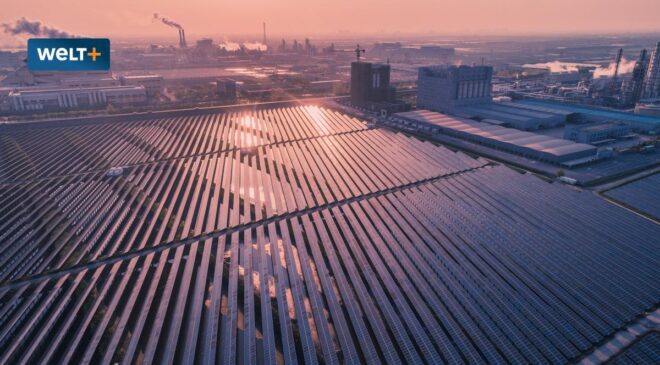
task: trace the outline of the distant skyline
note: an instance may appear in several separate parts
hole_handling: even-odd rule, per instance
[[[144,37],[166,37],[172,32],[165,26],[152,20],[153,13],[158,13],[180,23],[189,35],[260,35],[262,20],[268,23],[268,33],[274,38],[289,35],[393,35],[436,34],[459,35],[535,35],[583,33],[625,33],[660,32],[660,1],[656,0],[469,0],[438,1],[422,0],[286,0],[191,0],[183,1],[161,0],[140,0],[89,1],[57,0],[58,7],[54,9],[53,0],[24,0],[1,6],[0,23],[12,23],[23,17],[75,34],[123,38]],[[0,39],[8,43],[10,35],[2,34]]]

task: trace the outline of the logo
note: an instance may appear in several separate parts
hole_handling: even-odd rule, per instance
[[[109,70],[110,66],[110,43],[109,39],[79,38],[35,38],[28,40],[28,46],[27,65],[30,70],[53,71],[78,71]]]

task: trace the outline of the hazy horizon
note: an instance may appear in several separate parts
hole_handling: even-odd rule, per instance
[[[311,4],[301,0],[277,1],[260,1],[252,0],[217,2],[205,0],[163,3],[155,0],[147,0],[137,3],[127,0],[117,0],[99,7],[98,2],[79,3],[72,0],[59,0],[60,10],[53,10],[51,0],[26,0],[3,6],[0,24],[12,24],[23,17],[72,34],[128,39],[132,38],[169,37],[172,31],[153,19],[153,14],[158,13],[182,25],[189,36],[239,36],[252,37],[261,35],[262,21],[266,22],[270,41],[284,36],[349,37],[361,36],[382,37],[398,36],[407,37],[418,35],[433,36],[529,36],[603,34],[612,35],[660,32],[660,23],[656,20],[660,12],[660,2],[652,0],[632,0],[625,2],[610,0],[598,1],[538,0],[531,3],[526,0],[477,0],[428,2],[424,0],[397,1],[393,0],[363,0],[358,3],[346,0],[321,0]],[[0,39],[2,43],[21,43],[25,37],[9,35],[3,32]]]

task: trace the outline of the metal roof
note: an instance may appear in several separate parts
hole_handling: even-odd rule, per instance
[[[594,151],[598,150],[593,146],[533,133],[470,120],[446,115],[435,112],[424,110],[417,110],[415,111],[398,113],[394,116],[407,118],[445,128],[480,136],[484,138],[522,147],[556,156],[561,156],[583,151]]]
[[[525,100],[514,103],[524,106],[540,107],[557,112],[565,111],[564,112],[588,114],[596,116],[607,120],[624,121],[655,125],[660,125],[660,118],[656,117],[640,115],[627,112],[611,110],[602,108],[579,105],[555,103],[550,101],[534,100]]]

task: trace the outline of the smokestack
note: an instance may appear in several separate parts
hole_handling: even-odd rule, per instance
[[[613,75],[613,79],[616,79],[618,75],[620,65],[622,57],[623,50],[621,47],[618,51],[615,62],[615,67]]]
[[[185,33],[183,27],[179,24],[171,20],[164,17],[159,16],[159,14],[155,13],[154,12],[153,17],[155,20],[159,20],[164,24],[178,29],[179,37],[179,42],[180,48],[186,48],[187,46],[185,38]]]
[[[13,24],[5,23],[1,25],[5,33],[12,35],[26,34],[33,36],[39,36],[51,38],[74,38],[75,36],[61,30],[43,25],[38,21],[29,21],[24,17],[19,19]]]
[[[266,32],[266,24],[267,23],[263,22],[263,41],[264,47],[267,43]]]
[[[180,48],[187,48],[187,44],[185,36],[185,30],[182,28],[180,28]]]

